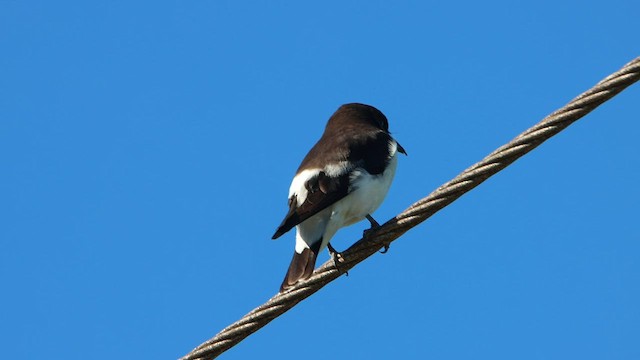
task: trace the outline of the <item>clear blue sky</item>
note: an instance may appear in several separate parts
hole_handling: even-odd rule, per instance
[[[293,251],[293,233],[271,242],[270,237],[285,213],[288,185],[303,156],[320,135],[329,116],[340,104],[357,101],[375,105],[389,117],[392,132],[410,154],[401,158],[394,185],[375,217],[383,222],[640,54],[638,34],[639,1],[523,2],[326,1],[322,2],[154,1],[65,2],[0,0],[0,205],[1,353],[5,359],[173,359],[182,355],[276,293]],[[224,359],[282,358],[327,359],[640,359],[640,188],[640,88],[637,84],[393,243],[388,255],[376,255],[226,353]],[[368,225],[364,222],[338,232],[332,244],[345,250]]]

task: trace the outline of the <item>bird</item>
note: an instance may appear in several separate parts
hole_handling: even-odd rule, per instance
[[[385,115],[375,107],[359,103],[349,103],[339,107],[328,120],[322,136],[303,159],[290,185],[288,199],[288,212],[272,237],[274,240],[296,227],[295,251],[287,272],[280,288],[280,293],[288,290],[298,282],[309,278],[313,272],[318,254],[326,247],[335,261],[338,254],[329,242],[340,228],[354,224],[366,218],[370,221],[372,229],[379,226],[371,214],[379,207],[386,196],[395,174],[397,165],[397,152],[406,155],[406,151],[391,135],[388,129],[388,121]]]

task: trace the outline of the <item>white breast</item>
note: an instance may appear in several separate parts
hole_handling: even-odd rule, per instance
[[[372,175],[363,170],[359,169],[355,170],[352,175],[352,187],[354,190],[346,197],[338,202],[333,209],[332,218],[337,220],[342,224],[335,224],[339,227],[347,226],[362,220],[369,214],[372,214],[380,206],[387,194],[395,174],[397,163],[397,156],[394,154],[388,166],[382,174],[376,175]]]

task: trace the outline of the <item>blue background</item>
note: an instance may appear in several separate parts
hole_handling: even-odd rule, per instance
[[[293,251],[293,233],[273,242],[269,239],[285,213],[289,183],[302,157],[320,136],[327,119],[340,104],[357,101],[375,105],[390,118],[391,130],[410,155],[401,159],[393,187],[375,217],[384,222],[638,55],[638,1],[512,2],[326,1],[322,2],[150,1],[69,2],[0,0],[0,213],[1,339],[2,358],[95,359],[173,359],[181,356],[276,293]],[[387,255],[376,255],[224,354],[223,359],[347,359],[639,359],[640,353],[640,228],[638,220],[640,85],[634,86],[396,241]],[[333,244],[339,249],[346,249],[368,225],[364,222],[338,232]]]

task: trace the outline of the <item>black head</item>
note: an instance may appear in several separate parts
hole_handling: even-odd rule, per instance
[[[378,129],[388,132],[388,121],[384,114],[373,106],[357,103],[349,103],[341,106],[332,116],[327,124],[327,129],[338,124],[342,126],[349,124],[353,124],[362,123],[370,125]]]

